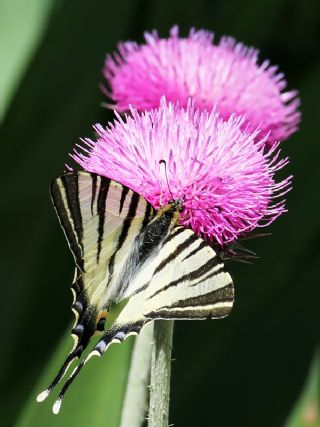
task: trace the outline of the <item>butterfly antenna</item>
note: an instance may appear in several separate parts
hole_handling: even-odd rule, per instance
[[[162,164],[164,165],[164,169],[166,181],[169,192],[172,200],[174,199],[174,198],[169,185],[166,166],[166,161],[163,159],[159,161],[159,164],[162,165]],[[160,206],[161,204],[161,199],[160,201]]]
[[[73,360],[77,357],[79,357],[82,352],[82,347],[78,347],[68,355],[58,373],[46,390],[45,390],[39,394],[36,398],[37,402],[41,402],[45,400],[50,394],[54,387],[59,383],[66,373],[69,367]]]

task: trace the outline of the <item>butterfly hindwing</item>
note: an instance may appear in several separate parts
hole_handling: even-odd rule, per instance
[[[177,225],[164,241],[159,252],[151,259],[144,264],[140,272],[135,278],[123,298],[128,298],[128,302],[116,321],[117,325],[143,324],[153,319],[193,319],[220,318],[228,315],[233,305],[234,295],[233,283],[231,277],[213,248],[191,230]]]
[[[158,243],[157,250],[150,253],[148,257],[142,261],[139,269],[120,299],[129,300],[110,329],[106,332],[86,358],[73,372],[59,394],[54,407],[54,411],[58,412],[65,393],[72,382],[92,356],[101,356],[112,343],[121,342],[130,335],[137,335],[145,324],[155,319],[195,319],[220,318],[228,315],[232,307],[234,299],[234,291],[231,276],[227,273],[221,260],[213,249],[191,230],[180,226],[175,226],[171,228],[166,226],[167,231]],[[151,240],[155,239],[156,235],[152,238],[153,231],[161,228],[164,222],[161,216],[152,221],[145,230],[145,234],[151,233]],[[143,245],[139,249],[144,252]],[[162,225],[156,222],[161,221]]]
[[[147,319],[161,318],[176,319],[195,319],[218,318],[227,316],[232,308],[234,297],[233,283],[230,275],[225,269],[221,260],[213,249],[201,238],[196,235],[192,230],[177,226],[173,231],[174,238],[170,239],[171,235],[164,243],[162,250],[162,258],[155,269],[154,274],[147,288],[143,297],[146,302],[143,312]]]

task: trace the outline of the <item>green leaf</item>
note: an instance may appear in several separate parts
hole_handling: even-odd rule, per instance
[[[0,5],[0,91],[1,95],[0,100],[0,123],[20,81],[37,48],[46,29],[48,21],[54,2],[53,0],[1,0]]]
[[[320,397],[320,355],[318,350],[315,356],[305,385],[301,395],[285,427],[318,427],[320,424],[320,411],[319,407]]]

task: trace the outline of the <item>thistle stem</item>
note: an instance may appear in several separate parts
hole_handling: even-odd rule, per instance
[[[145,418],[147,407],[148,387],[150,375],[150,368],[152,347],[153,321],[144,327],[141,332],[136,338],[132,355],[130,368],[126,390],[121,418],[120,427],[142,427]]]
[[[173,330],[173,321],[163,320],[156,320],[154,323],[154,338],[152,354],[151,367],[150,401],[149,406],[149,416],[148,427],[168,427],[169,411],[170,387],[171,361]]]

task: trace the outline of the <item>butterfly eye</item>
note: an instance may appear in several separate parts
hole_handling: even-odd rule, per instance
[[[182,199],[178,199],[175,201],[175,205],[177,209],[180,213],[182,212],[184,207],[183,205],[183,201]]]

